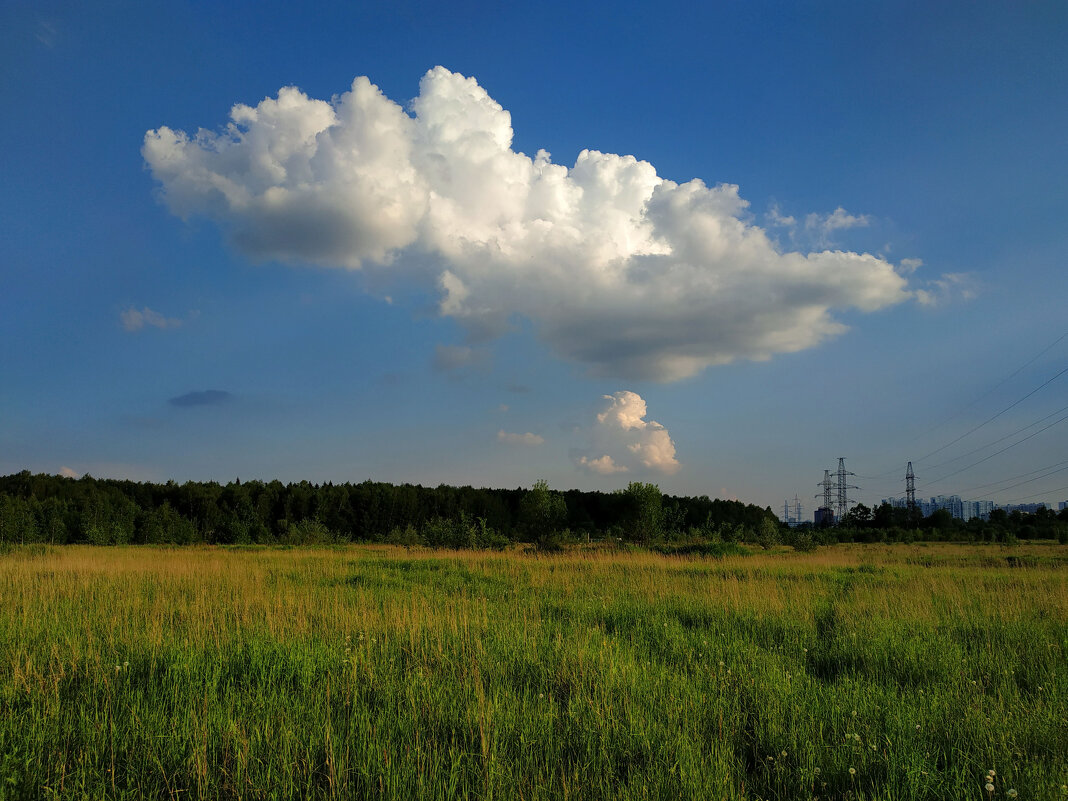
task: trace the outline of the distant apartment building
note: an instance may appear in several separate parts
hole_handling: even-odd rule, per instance
[[[993,501],[985,500],[978,500],[974,501],[962,501],[962,520],[967,521],[976,518],[984,520],[988,520],[991,512],[995,509],[995,505]]]
[[[1035,514],[1038,510],[1047,508],[1047,504],[1043,502],[1038,503],[1020,504],[1008,504],[1000,507],[1006,512],[1011,514],[1013,512],[1018,511],[1024,514]]]
[[[946,496],[940,495],[931,498],[927,501],[921,502],[921,509],[924,516],[926,517],[934,513],[935,511],[944,510],[949,512],[953,518],[965,520],[962,499],[956,495]]]
[[[917,500],[917,507],[922,516],[926,517],[939,510],[947,510],[953,518],[965,521],[975,518],[988,519],[990,513],[996,506],[993,501],[986,500],[972,501],[963,500],[957,495],[944,496],[940,495],[924,500]],[[907,508],[907,500],[903,498],[886,498],[881,501],[889,504],[895,508]]]
[[[962,500],[958,495],[932,497],[926,500],[917,499],[917,507],[924,518],[937,511],[943,509],[949,512],[953,518],[967,521],[976,518],[987,520],[995,509],[1001,509],[1010,514],[1016,510],[1024,514],[1034,514],[1048,506],[1045,502],[1022,504],[1011,504],[999,505],[990,500]],[[903,498],[883,498],[881,502],[896,508],[907,508],[907,500]],[[1068,501],[1058,502],[1058,510],[1068,509]]]

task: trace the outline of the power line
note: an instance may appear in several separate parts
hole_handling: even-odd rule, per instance
[[[1036,497],[1039,495],[1050,495],[1054,493],[1062,492],[1068,490],[1068,486],[1063,487],[1050,490],[1047,490],[1030,495],[1021,497],[1009,502],[1010,504]]]
[[[999,493],[1036,481],[1041,480],[1065,471],[1068,467],[1064,467],[1057,470],[1054,470],[1045,474],[998,489],[995,491]]]
[[[995,457],[1043,432],[1056,425],[1068,419],[1068,414],[1041,429],[996,452],[952,473],[929,482],[931,484],[936,484],[948,478],[970,469],[990,459]]]
[[[928,468],[933,470],[959,460],[963,459],[987,448],[997,444],[1041,423],[1058,414],[1068,411],[1068,405],[1061,408],[1032,423],[995,440],[959,456],[950,459],[938,464],[928,466]]]
[[[917,460],[921,462],[933,455],[947,448],[985,426],[1033,395],[1058,378],[1068,372],[1068,366],[1038,387],[978,425],[966,432],[950,442],[934,450]]]
[[[940,428],[958,417],[994,392],[1036,361],[1060,342],[1068,337],[1068,332],[1064,332],[1052,343],[1045,348],[1034,357],[998,383],[950,416],[938,424],[916,436],[916,440]]]
[[[1068,465],[1068,460],[1057,463],[1030,471],[1026,473],[1004,479],[964,490],[964,492],[971,492],[995,486],[1004,482],[1026,477],[1053,468],[1058,468],[1062,465]]]
[[[1019,367],[1012,373],[940,423],[913,437],[913,442],[938,429],[955,419],[1010,381],[1065,339],[1068,338],[1068,332],[1064,332],[1032,358]],[[1013,407],[1009,406],[996,415],[955,440],[915,461],[920,462],[941,451],[982,427]],[[870,476],[856,476],[865,480],[876,480],[886,478],[898,474],[899,468],[895,467],[882,473]],[[1043,387],[1040,387],[1017,402],[1018,404]],[[1046,384],[1054,380],[1066,371],[1061,372]],[[948,462],[933,466],[938,467],[948,463]]]

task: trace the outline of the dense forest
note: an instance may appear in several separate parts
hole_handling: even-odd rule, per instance
[[[657,485],[634,482],[618,492],[553,491],[541,480],[528,490],[440,486],[397,485],[367,481],[357,484],[282,483],[278,481],[154,483],[84,477],[79,479],[24,472],[0,478],[0,543],[179,544],[304,544],[342,542],[385,542],[436,547],[502,548],[519,541],[554,550],[567,542],[607,540],[637,543],[677,551],[709,544],[748,542],[767,547],[781,543],[804,549],[839,541],[959,540],[1013,542],[1019,539],[1053,539],[1068,543],[1068,514],[1042,510],[1036,515],[993,513],[990,521],[972,520],[965,524],[940,511],[923,520],[908,520],[905,511],[884,505],[874,510],[858,505],[838,526],[817,528],[807,524],[793,529],[781,524],[771,510],[736,501],[662,495]]]
[[[549,544],[558,540],[617,538],[639,542],[662,538],[663,532],[691,531],[735,539],[778,524],[771,510],[734,501],[662,496],[656,485],[634,482],[625,490],[613,493],[550,490],[544,481],[527,490],[439,486],[434,488],[366,481],[358,484],[282,483],[278,481],[153,483],[85,477],[78,479],[24,472],[0,478],[0,542],[29,542],[115,544],[136,543],[242,543],[391,542],[448,547],[502,547],[516,541]]]

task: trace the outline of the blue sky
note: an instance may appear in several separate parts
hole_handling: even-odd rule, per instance
[[[1068,499],[1068,422],[1035,432],[1065,415],[1068,374],[981,425],[1068,366],[1065,262],[1068,201],[1068,8],[1062,3],[906,3],[588,4],[324,4],[311,9],[268,3],[12,3],[0,10],[0,469],[166,480],[260,478],[526,486],[544,477],[556,488],[615,489],[632,480],[654,481],[668,492],[733,497],[775,508],[797,493],[808,511],[819,480],[844,455],[865,503],[903,492],[904,463],[914,460],[919,494],[1049,501]],[[236,104],[248,107],[235,131],[225,132]]]

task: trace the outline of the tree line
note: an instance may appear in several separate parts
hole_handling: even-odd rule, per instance
[[[0,478],[0,542],[16,543],[161,544],[304,544],[338,542],[387,542],[438,547],[505,547],[514,542],[529,542],[552,548],[568,540],[614,539],[647,544],[678,535],[736,540],[751,538],[778,525],[772,510],[736,501],[663,495],[656,485],[636,482],[617,492],[554,491],[542,480],[529,489],[402,485],[379,482],[310,484],[254,481],[158,483],[84,477],[77,479],[25,471]]]
[[[367,481],[355,484],[264,481],[157,483],[85,477],[76,479],[25,471],[0,478],[0,543],[175,544],[297,544],[375,542],[455,548],[503,548],[519,541],[554,551],[569,542],[609,540],[650,546],[671,553],[717,553],[734,543],[749,543],[767,548],[781,543],[803,550],[835,542],[900,542],[941,540],[1012,543],[1022,539],[1053,539],[1068,544],[1068,511],[1043,510],[1033,516],[995,510],[988,520],[959,521],[942,509],[925,518],[909,518],[907,511],[884,504],[874,509],[858,504],[836,526],[785,526],[770,509],[730,500],[664,495],[656,484],[632,482],[618,492],[555,491],[541,480],[528,490],[399,484]]]
[[[823,532],[823,536],[832,536],[836,539],[862,542],[927,541],[958,541],[1014,543],[1020,540],[1055,540],[1068,545],[1068,508],[1059,512],[1047,507],[1041,507],[1032,515],[1017,510],[1009,513],[1002,509],[994,509],[986,519],[976,517],[966,521],[956,518],[947,510],[939,509],[924,517],[905,508],[895,507],[886,502],[872,509],[860,503],[848,511],[839,524]],[[818,529],[811,529],[818,539],[821,533]]]

